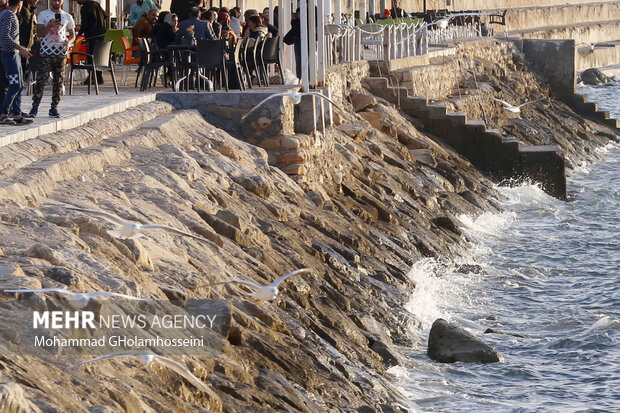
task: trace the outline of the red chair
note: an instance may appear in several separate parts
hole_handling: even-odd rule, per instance
[[[123,69],[121,77],[121,84],[126,85],[129,72],[128,68],[132,65],[141,63],[141,57],[133,58],[133,52],[140,50],[140,46],[131,46],[129,40],[125,37],[121,37],[120,39],[123,45],[124,50],[123,65]]]

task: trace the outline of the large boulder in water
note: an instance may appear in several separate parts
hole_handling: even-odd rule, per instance
[[[483,342],[467,331],[442,319],[437,319],[433,324],[429,335],[427,355],[433,360],[444,363],[463,362],[472,362],[489,363],[503,361],[501,354],[491,347]]]
[[[581,80],[584,84],[589,85],[598,85],[608,83],[612,81],[612,79],[604,74],[599,70],[595,68],[590,68],[581,73]]]

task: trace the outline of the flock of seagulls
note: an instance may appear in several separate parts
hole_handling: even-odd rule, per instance
[[[206,241],[205,239],[171,226],[156,224],[144,224],[134,221],[129,221],[109,212],[96,209],[90,209],[68,206],[67,209],[105,219],[115,225],[114,229],[106,231],[110,235],[119,239],[133,239],[141,237],[155,230],[161,230],[171,233]],[[176,361],[169,358],[157,355],[148,350],[128,350],[109,353],[69,366],[74,368],[100,360],[123,357],[132,359],[145,366],[156,363],[172,370],[184,378],[198,389],[207,392],[211,391],[206,384],[192,373],[187,367]],[[96,297],[104,297],[121,298],[129,300],[146,301],[150,300],[129,295],[105,291],[77,292],[61,288],[45,288],[19,289],[4,289],[3,293],[24,294],[58,294],[66,296],[75,301],[74,306],[78,308],[83,308],[87,306],[90,300]],[[293,275],[312,271],[308,268],[303,268],[288,273],[278,278],[270,284],[264,286],[247,280],[231,280],[208,285],[229,284],[240,284],[252,288],[253,292],[245,294],[256,302],[270,301],[276,298],[280,284]]]

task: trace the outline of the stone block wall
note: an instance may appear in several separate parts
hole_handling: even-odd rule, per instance
[[[326,71],[326,83],[330,89],[330,96],[336,101],[340,101],[345,100],[348,95],[350,90],[357,90],[362,88],[362,79],[368,77],[370,70],[369,61],[361,61],[359,62],[354,62],[328,67]]]
[[[557,97],[561,99],[572,99],[576,91],[576,70],[575,72],[576,60],[575,41],[571,39],[567,40],[557,40],[523,39],[523,45],[524,61],[529,70],[542,76],[549,84],[552,90]]]
[[[457,85],[463,74],[463,69],[473,69],[469,65],[469,59],[459,59],[466,55],[475,59],[499,64],[501,68],[506,67],[512,58],[509,45],[492,39],[484,39],[476,41],[466,42],[457,45],[454,55],[434,58],[430,65],[413,67],[392,72],[392,82],[397,81],[398,85],[406,87],[413,96],[425,96],[429,99],[437,100],[445,98]]]
[[[244,92],[226,92],[204,93],[191,92],[187,93],[171,92],[161,92],[157,94],[157,99],[171,104],[178,110],[185,109],[197,109],[206,120],[216,126],[225,130],[235,136],[244,137],[247,141],[258,140],[271,136],[294,134],[294,116],[293,105],[286,101],[286,97],[274,97],[262,105],[242,122],[242,117],[265,98],[273,94],[273,90],[268,92],[259,90],[253,90]],[[298,88],[290,88],[295,91]]]

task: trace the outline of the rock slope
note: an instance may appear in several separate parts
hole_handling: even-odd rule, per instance
[[[200,392],[170,371],[138,366],[124,360],[105,360],[74,371],[65,368],[85,358],[73,356],[32,357],[0,356],[0,400],[13,406],[2,411],[124,412],[271,411],[401,411],[398,392],[384,374],[389,367],[404,362],[397,346],[411,346],[418,324],[403,307],[414,286],[407,274],[412,264],[422,257],[448,257],[457,255],[468,238],[460,231],[457,216],[496,208],[494,186],[461,157],[421,133],[391,106],[380,102],[365,117],[329,130],[334,140],[333,160],[324,170],[331,179],[300,185],[280,170],[269,165],[265,150],[238,140],[211,125],[193,111],[174,111],[167,104],[156,102],[67,131],[0,148],[0,287],[65,287],[80,291],[107,290],[156,299],[212,298],[229,300],[232,322],[222,349],[210,356],[184,356],[176,358],[213,389],[212,393]],[[109,210],[127,219],[171,225],[206,237],[207,243],[163,233],[125,242],[108,236],[106,221],[65,210],[64,204]],[[275,302],[256,304],[244,300],[235,286],[199,287],[206,284],[238,277],[265,283],[288,271],[311,266],[313,273],[288,279]],[[3,337],[11,337],[12,326],[2,325]],[[49,296],[40,299],[49,303],[56,298]]]

